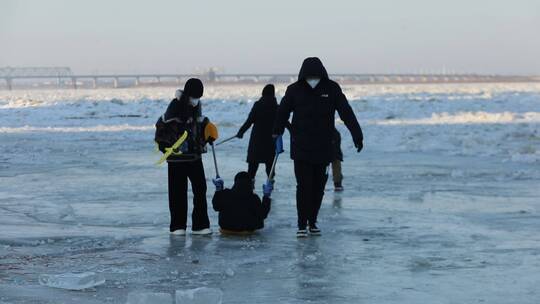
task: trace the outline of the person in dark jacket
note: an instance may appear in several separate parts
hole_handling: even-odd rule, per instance
[[[214,210],[219,212],[219,223],[222,233],[229,234],[248,234],[264,227],[264,222],[270,210],[271,200],[272,184],[264,184],[263,189],[264,195],[262,201],[253,191],[253,182],[250,175],[246,172],[240,172],[235,176],[233,189],[224,189],[223,180],[219,178],[213,180],[216,190],[212,201]]]
[[[209,122],[208,118],[201,116],[201,110],[200,99],[203,94],[203,84],[199,79],[191,78],[185,84],[183,92],[179,89],[176,93],[176,98],[172,100],[165,112],[156,124],[156,140],[162,153],[166,147],[170,147],[182,133],[187,132],[188,136],[177,152],[182,152],[171,156],[167,159],[168,165],[169,206],[171,219],[170,232],[177,235],[185,235],[187,223],[188,178],[191,183],[193,194],[192,229],[192,234],[198,234],[203,235],[212,233],[207,212],[207,203],[206,196],[207,186],[201,154],[206,152],[206,140],[204,136],[204,129]]]
[[[247,156],[248,168],[248,173],[254,180],[260,163],[265,164],[266,168],[266,173],[270,180],[274,178],[270,176],[273,159],[275,155],[275,143],[272,137],[272,132],[278,105],[275,96],[275,87],[271,84],[267,84],[262,91],[262,96],[259,101],[255,102],[251,110],[247,119],[239,130],[236,136],[241,139],[245,132],[253,125],[250,137]]]
[[[343,191],[342,181],[343,179],[341,162],[343,161],[343,154],[341,148],[341,136],[338,130],[335,129],[332,140],[333,154],[333,158],[331,164],[333,181],[334,183],[334,191],[338,192]]]
[[[363,146],[363,136],[362,131],[354,113],[340,87],[337,83],[329,79],[327,72],[319,58],[311,57],[304,60],[296,82],[288,86],[279,106],[274,127],[274,138],[282,135],[291,112],[293,113],[291,131],[291,157],[294,162],[294,169],[297,182],[296,198],[297,202],[298,226],[297,237],[307,236],[307,226],[312,235],[320,235],[320,230],[316,224],[319,211],[324,194],[324,188],[328,177],[326,172],[328,165],[333,159],[333,149],[332,140],[335,127],[335,112],[337,112],[351,133],[355,147],[360,152]]]

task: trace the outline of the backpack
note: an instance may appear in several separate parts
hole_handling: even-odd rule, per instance
[[[156,142],[160,151],[164,153],[165,152],[165,148],[170,147],[175,143],[185,130],[185,124],[181,123],[177,118],[170,119],[165,121],[163,114],[157,121],[155,125],[156,130],[155,131],[154,141]]]

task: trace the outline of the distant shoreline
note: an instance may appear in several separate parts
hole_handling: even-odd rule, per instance
[[[385,79],[349,79],[342,77],[330,78],[343,85],[431,85],[435,84],[439,85],[456,84],[484,84],[507,83],[540,83],[540,76],[480,76],[476,78],[472,78],[449,76],[440,76],[434,79],[421,76],[412,76],[406,77],[392,76]],[[64,89],[68,90],[79,89],[117,89],[168,87],[178,87],[183,85],[183,81],[175,81],[161,80],[160,82],[152,81],[140,81],[136,84],[128,79],[117,82],[116,85],[111,81],[104,80],[95,86],[93,82],[89,80],[77,81],[75,89],[73,84],[68,81],[59,84],[55,81],[45,81],[37,79],[35,80],[19,80],[19,82],[13,85],[13,90],[50,89]],[[252,85],[259,86],[267,83],[282,84],[289,84],[297,79],[292,79],[285,81],[281,79],[262,79],[257,81],[252,80],[228,81],[205,81],[206,86],[226,86],[243,85],[247,86]],[[0,82],[0,90],[9,90],[6,84]]]

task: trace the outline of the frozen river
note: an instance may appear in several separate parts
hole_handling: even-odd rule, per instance
[[[272,209],[265,229],[251,237],[225,237],[215,233],[211,237],[169,236],[166,168],[154,166],[153,125],[174,92],[174,88],[60,91],[28,91],[0,92],[0,303],[126,303],[129,293],[144,291],[174,294],[178,290],[207,286],[223,290],[223,303],[538,303],[540,299],[540,84],[467,84],[433,86],[348,86],[344,88],[365,132],[365,151],[355,154],[348,131],[337,121],[343,136],[345,191],[336,195],[328,185],[320,217],[322,236],[296,240],[295,185],[291,161],[285,153],[280,159]],[[203,101],[205,114],[217,123],[223,138],[235,134],[263,86],[216,86],[208,88]],[[39,285],[39,275],[91,272],[104,276],[106,283],[80,292]],[[229,186],[236,171],[248,169],[244,160],[248,137],[219,146],[217,152],[220,172]],[[210,180],[215,171],[209,154],[204,159],[209,188],[208,200],[214,192]],[[208,205],[212,228],[217,231],[217,215]],[[263,181],[262,169],[258,171],[257,192]]]

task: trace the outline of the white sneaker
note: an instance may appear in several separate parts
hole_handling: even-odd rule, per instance
[[[184,229],[178,229],[169,233],[173,234],[171,235],[185,236],[186,234],[186,230]]]
[[[307,229],[298,229],[297,233],[296,234],[297,237],[300,238],[304,238],[308,236],[308,234]]]
[[[197,230],[192,230],[192,235],[210,235],[212,234],[212,230],[209,228],[203,228],[205,229]]]

